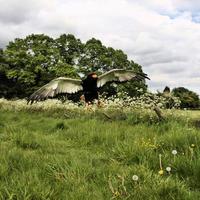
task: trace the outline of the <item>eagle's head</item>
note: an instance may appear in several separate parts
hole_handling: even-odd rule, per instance
[[[92,72],[88,74],[87,78],[98,79],[98,77],[96,73],[94,72]]]

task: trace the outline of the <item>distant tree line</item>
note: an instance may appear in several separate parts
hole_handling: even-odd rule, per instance
[[[171,96],[178,97],[181,103],[180,102],[180,107],[182,108],[199,109],[200,109],[200,100],[198,94],[183,87],[180,87],[174,88],[171,92],[170,89],[167,85],[163,91],[163,95],[170,98]]]
[[[142,67],[133,61],[128,59],[126,54],[122,50],[114,49],[111,47],[104,46],[101,41],[93,38],[84,43],[71,34],[64,34],[55,39],[43,34],[32,34],[23,39],[18,38],[8,44],[4,50],[0,49],[0,97],[9,98],[26,98],[37,89],[51,80],[57,77],[63,76],[77,78],[83,78],[88,72],[95,71],[100,74],[107,71],[115,68],[130,69],[138,72],[142,72]],[[128,83],[122,84],[117,88],[113,86],[103,88],[103,94],[112,95],[118,92],[123,91],[127,92],[129,96],[137,96],[147,91],[147,86],[144,81],[140,82],[131,81]]]
[[[179,97],[179,98],[181,102],[181,108],[190,108],[194,109],[196,108],[200,108],[200,100],[198,94],[183,87],[177,87],[179,88],[174,88],[172,91],[173,95],[177,97]]]

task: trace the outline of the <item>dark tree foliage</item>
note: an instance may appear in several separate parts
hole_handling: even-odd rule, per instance
[[[8,45],[5,49],[0,51],[0,97],[11,98],[15,97],[22,98],[27,97],[37,89],[48,82],[57,77],[62,76],[77,78],[84,77],[88,72],[95,71],[99,74],[115,68],[131,69],[142,73],[142,67],[132,61],[129,61],[126,54],[121,50],[116,50],[110,47],[104,46],[101,41],[93,38],[84,43],[83,43],[72,34],[64,34],[55,39],[43,34],[32,34],[23,39],[18,38],[8,44]],[[105,94],[110,95],[120,91],[126,91],[131,96],[139,95],[143,93],[147,90],[147,86],[144,81],[139,83],[134,81],[128,83],[122,84],[118,87],[111,86],[102,88],[102,92]]]
[[[179,97],[181,102],[181,108],[199,108],[200,106],[200,102],[198,94],[183,87],[177,87],[179,88],[174,88],[172,92],[174,96]]]
[[[6,64],[6,60],[3,53],[3,49],[0,49],[0,97],[9,97],[8,93],[13,92],[15,91],[10,91],[12,87],[13,89],[14,83],[12,81],[7,78],[6,74],[6,70],[8,70],[8,65]]]

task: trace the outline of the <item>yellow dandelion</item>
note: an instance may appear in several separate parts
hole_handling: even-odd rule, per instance
[[[195,144],[191,144],[191,147],[194,148],[195,146]]]
[[[161,171],[160,169],[158,173],[160,174],[158,175],[163,175],[164,173],[165,172],[161,169]]]
[[[120,195],[119,191],[117,191],[113,194],[116,196],[120,196]]]

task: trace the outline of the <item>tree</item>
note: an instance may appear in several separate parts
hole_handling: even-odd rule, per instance
[[[71,65],[77,65],[78,63],[78,59],[79,59],[82,52],[83,48],[84,45],[81,43],[80,39],[76,39],[74,35],[70,34],[66,35],[65,33],[55,40],[57,48],[59,51],[60,55],[65,63],[67,63]]]
[[[172,91],[173,95],[180,98],[181,104],[181,108],[199,108],[200,104],[200,102],[198,94],[183,87],[177,87],[179,88],[174,88]]]
[[[74,68],[66,63],[64,61],[60,54],[55,42],[54,39],[42,34],[40,35],[32,35],[28,36],[24,39],[15,39],[15,41],[9,43],[9,44],[4,52],[6,59],[7,64],[8,63],[9,67],[6,71],[6,77],[11,81],[15,83],[15,86],[13,87],[13,91],[16,91],[16,94],[12,96],[23,97],[30,95],[34,90],[50,81],[52,79],[58,76],[63,76],[67,75],[71,76],[76,74]]]
[[[83,66],[81,72],[85,74],[89,73],[87,72],[95,71],[99,74],[103,73],[112,69],[118,68],[125,69],[129,69],[133,70],[137,72],[142,72],[142,67],[132,61],[129,61],[126,54],[121,50],[116,50],[111,47],[106,47],[102,45],[101,41],[94,38],[93,38],[89,40],[88,40],[85,45],[83,51],[82,56],[80,60],[80,65]],[[105,86],[101,89],[101,93],[103,93],[107,96],[116,94],[118,92],[122,92],[120,91],[126,92],[131,96],[137,96],[147,91],[147,85],[145,84],[145,80],[142,82],[132,81],[122,84],[118,85],[118,87],[114,87],[114,85],[109,85]]]

